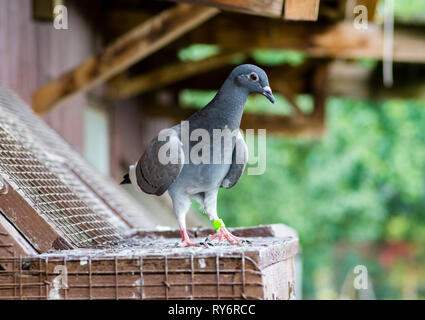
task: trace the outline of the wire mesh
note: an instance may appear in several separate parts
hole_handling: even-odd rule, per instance
[[[39,161],[32,152],[28,150],[17,140],[13,137],[0,125],[0,169],[3,174],[7,175],[7,179],[21,195],[25,197],[41,216],[52,225],[61,231],[63,235],[78,247],[83,247],[108,243],[117,241],[122,238],[116,229],[96,213],[83,201],[55,174],[44,164]]]
[[[86,162],[69,144],[44,122],[34,114],[32,110],[14,94],[0,85],[0,123],[24,144],[28,150],[34,152],[41,161],[49,163],[49,168],[55,173],[85,202],[100,215],[113,224],[123,233],[129,232],[130,227],[138,224],[136,217],[143,216],[144,210],[140,205],[119,188],[113,181],[99,173]],[[151,227],[155,226],[145,218],[145,227]]]

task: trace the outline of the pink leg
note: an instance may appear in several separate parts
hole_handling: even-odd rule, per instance
[[[222,242],[223,239],[226,239],[229,243],[234,244],[243,242],[244,240],[240,238],[235,236],[228,231],[225,227],[222,227],[218,229],[218,230],[215,234],[208,236],[208,241],[211,241],[218,237],[218,241],[219,243]]]
[[[182,241],[176,246],[181,247],[198,246],[200,245],[198,244],[194,243],[190,241],[189,237],[186,230],[185,229],[181,229],[181,231]]]

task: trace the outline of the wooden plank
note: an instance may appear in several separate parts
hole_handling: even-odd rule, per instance
[[[158,50],[185,33],[217,14],[219,11],[214,8],[200,7],[187,4],[180,4],[162,12],[156,16],[143,23],[108,46],[99,55],[91,57],[69,72],[54,80],[35,92],[33,96],[33,108],[38,113],[42,113],[46,112],[63,100],[77,93],[85,91],[95,86],[112,77],[130,66]]]
[[[142,93],[163,87],[169,84],[174,83],[189,77],[208,72],[223,66],[229,65],[238,59],[243,58],[243,54],[239,53],[224,53],[205,59],[198,61],[181,62],[170,65],[166,65],[148,73],[130,78],[122,77],[118,77],[112,80],[108,83],[108,89],[107,94],[109,98],[120,99],[129,98]]]
[[[15,228],[0,212],[0,258],[25,256],[38,254],[35,250],[31,245]]]
[[[177,2],[187,2],[195,4],[215,7],[223,10],[227,10],[250,14],[263,16],[274,17],[281,17],[282,14],[283,0],[171,0]]]
[[[1,195],[0,208],[0,214],[12,225],[16,228],[20,234],[24,236],[27,241],[32,245],[37,252],[42,253],[54,248],[55,249],[63,249],[72,248],[73,246],[65,241],[27,202],[10,184],[5,181],[4,182],[7,187],[8,192]]]
[[[320,0],[285,0],[284,13],[284,19],[289,20],[299,20],[316,21],[318,18]]]
[[[228,49],[250,50],[259,48],[297,50],[301,51],[307,56],[320,58],[327,57],[343,59],[356,59],[365,58],[382,59],[382,53],[383,35],[381,27],[370,22],[367,30],[356,30],[352,22],[330,23],[295,22],[285,22],[280,20],[255,17],[238,16],[229,14],[222,14],[187,35],[181,39],[180,45],[192,43],[212,43]],[[394,61],[425,63],[425,32],[424,28],[396,26],[394,44]]]

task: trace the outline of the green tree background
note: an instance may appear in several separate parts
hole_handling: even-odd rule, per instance
[[[244,175],[235,188],[221,191],[219,195],[219,211],[227,224],[236,226],[283,222],[296,229],[299,234],[304,267],[303,284],[305,297],[316,297],[317,289],[314,279],[317,273],[325,267],[329,269],[342,268],[347,270],[335,270],[334,276],[348,272],[347,267],[362,263],[368,266],[371,259],[356,251],[357,246],[347,253],[347,261],[336,267],[335,245],[342,242],[354,244],[379,244],[401,240],[420,245],[425,238],[425,103],[410,101],[368,102],[331,98],[328,103],[327,116],[327,132],[321,139],[313,140],[267,137],[267,168],[265,174],[257,176]],[[378,298],[401,298],[400,284],[378,283],[375,289]],[[376,260],[372,259],[372,280],[381,273],[389,271]],[[330,297],[336,296],[343,279],[334,278],[334,290]]]

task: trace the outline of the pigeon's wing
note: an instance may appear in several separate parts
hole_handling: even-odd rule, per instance
[[[236,142],[233,150],[232,159],[232,164],[227,174],[223,180],[220,187],[228,189],[232,187],[237,183],[241,176],[245,168],[248,161],[248,149],[246,144],[240,131],[236,138]]]
[[[162,137],[166,136],[166,141],[158,136],[152,140],[144,153],[139,160],[136,166],[136,173],[137,183],[142,190],[147,193],[150,194],[162,195],[175,180],[182,170],[184,163],[184,153],[182,147],[182,143],[180,139],[180,131],[172,128],[162,133]]]

